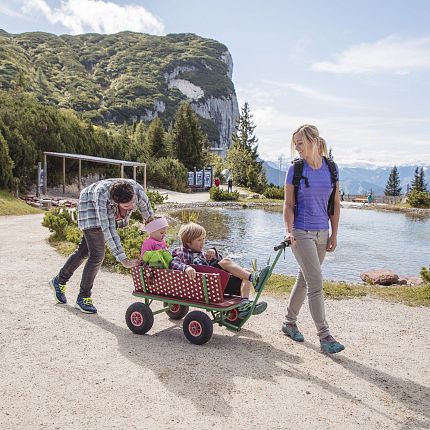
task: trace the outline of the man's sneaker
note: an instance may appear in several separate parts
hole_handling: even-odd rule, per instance
[[[320,345],[323,352],[330,354],[336,353],[340,352],[345,349],[344,345],[343,345],[335,340],[331,335],[329,335],[324,338],[320,340]]]
[[[260,271],[253,272],[250,276],[250,280],[254,287],[255,291],[259,291],[263,285],[265,281],[270,270],[270,266],[266,266]]]
[[[292,323],[284,322],[282,326],[282,331],[293,340],[297,342],[302,342],[304,341],[304,337],[302,333],[299,330],[296,324]]]
[[[50,280],[48,284],[51,289],[53,290],[55,299],[57,303],[66,304],[67,300],[65,294],[66,286],[65,284],[61,284],[60,285],[58,276],[56,276]]]
[[[82,312],[92,314],[97,313],[97,310],[93,304],[92,298],[89,297],[87,298],[78,297],[76,302],[75,307],[76,308],[82,311]]]

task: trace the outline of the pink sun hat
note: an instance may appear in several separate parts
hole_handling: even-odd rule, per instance
[[[166,218],[162,217],[160,217],[146,224],[144,230],[149,234],[150,234],[160,229],[168,227],[168,222]]]

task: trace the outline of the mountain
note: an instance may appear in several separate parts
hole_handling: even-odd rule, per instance
[[[179,104],[185,100],[189,101],[193,109],[200,117],[202,126],[215,150],[223,153],[229,145],[239,112],[234,86],[231,79],[233,64],[231,56],[226,46],[214,40],[203,38],[193,34],[170,34],[166,36],[158,36],[129,32],[108,35],[92,34],[58,36],[48,33],[36,32],[13,35],[0,29],[0,88],[4,90],[20,89],[34,94],[39,101],[60,107],[71,108],[97,124],[132,122],[141,120],[150,121],[158,115],[168,127]]]
[[[345,194],[358,194],[363,195],[368,193],[372,190],[375,195],[383,195],[387,180],[392,168],[387,167],[352,167],[339,165],[340,188],[344,190]],[[277,185],[284,184],[286,172],[290,164],[286,168],[283,164],[283,169],[279,171],[279,165],[274,162],[268,162],[264,161],[263,165],[265,169],[268,182]],[[411,182],[414,176],[416,166],[397,166],[402,188],[402,193],[406,192],[408,186]],[[426,182],[430,183],[430,166],[424,166],[424,170],[426,177]]]

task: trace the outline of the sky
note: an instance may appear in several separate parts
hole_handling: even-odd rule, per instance
[[[159,35],[174,33],[193,33],[225,43],[232,56],[234,64],[233,79],[240,107],[248,101],[256,128],[259,153],[262,159],[285,163],[291,157],[290,142],[293,131],[302,124],[315,124],[332,150],[335,160],[342,165],[370,164],[376,166],[411,165],[430,165],[430,0],[304,0],[298,1],[282,0],[212,0],[0,0],[0,28],[14,34],[31,31],[42,31],[56,34],[111,33],[126,30]]]

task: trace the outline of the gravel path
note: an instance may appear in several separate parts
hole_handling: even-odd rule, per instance
[[[421,429],[430,429],[430,353],[429,308],[414,308],[370,299],[326,302],[332,331],[346,344],[346,350],[336,356],[326,356],[319,352],[318,343],[307,306],[303,309],[301,327],[307,339],[303,344],[294,343],[280,332],[286,299],[267,297],[269,308],[264,314],[251,318],[248,325],[237,335],[215,326],[213,339],[203,347],[193,346],[184,338],[180,323],[170,322],[164,314],[156,316],[153,329],[145,336],[133,335],[126,326],[124,319],[125,310],[135,299],[131,296],[132,284],[127,276],[102,271],[97,278],[93,295],[99,315],[84,315],[73,308],[81,272],[74,274],[68,289],[69,305],[56,305],[46,282],[60,267],[64,260],[46,242],[49,232],[40,225],[41,215],[18,217],[0,217],[0,264],[0,429],[210,429],[217,428],[238,429]]]

